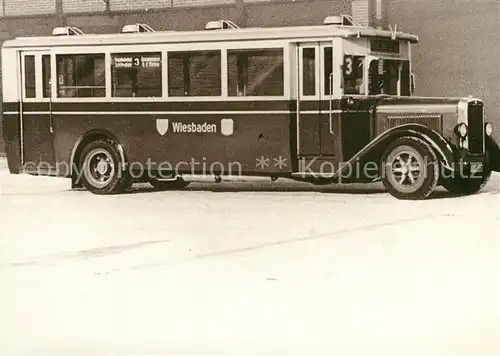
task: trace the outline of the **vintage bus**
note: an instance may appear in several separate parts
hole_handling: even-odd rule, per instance
[[[83,186],[95,194],[108,194],[126,191],[135,182],[149,182],[158,189],[181,189],[198,176],[212,176],[216,182],[229,176],[247,177],[287,178],[322,184],[381,181],[392,195],[401,199],[422,199],[428,197],[438,184],[455,193],[470,194],[479,191],[494,171],[500,171],[500,150],[492,138],[493,125],[484,121],[483,101],[476,98],[432,98],[412,96],[414,85],[411,63],[411,45],[418,42],[418,36],[391,30],[383,30],[356,25],[350,16],[328,16],[323,23],[313,26],[270,28],[240,28],[231,21],[217,20],[196,31],[155,31],[145,24],[131,24],[114,34],[86,34],[74,27],[55,28],[51,36],[17,38],[4,42],[2,49],[3,125],[9,171],[14,174],[23,173],[71,178],[72,187]]]

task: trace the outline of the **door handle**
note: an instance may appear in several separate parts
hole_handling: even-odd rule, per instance
[[[52,108],[52,98],[50,98],[49,105],[49,129],[51,134],[55,133],[54,132],[53,127]]]
[[[332,111],[333,111],[332,107],[333,93],[333,71],[329,76],[329,128],[330,134],[334,135],[335,133],[333,129],[333,116]]]

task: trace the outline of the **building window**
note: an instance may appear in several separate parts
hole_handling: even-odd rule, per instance
[[[105,97],[105,59],[104,54],[86,54],[84,55],[58,55],[56,60],[57,64],[58,92],[58,97]]]
[[[280,96],[284,95],[284,77],[283,54],[283,49],[258,49],[254,50],[228,50],[228,88],[230,96]]]
[[[35,59],[34,55],[27,55],[24,57],[25,85],[25,98],[36,98],[36,86],[35,63]]]
[[[154,53],[128,53],[112,54],[112,97],[162,97],[162,79],[161,52]]]
[[[221,51],[215,51],[174,52],[168,52],[168,92],[169,96],[177,97],[182,96],[221,96]]]
[[[51,97],[51,64],[50,55],[42,55],[42,86],[43,96],[44,98]]]

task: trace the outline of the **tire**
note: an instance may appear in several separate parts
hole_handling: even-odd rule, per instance
[[[181,178],[177,178],[176,180],[159,180],[154,178],[150,178],[149,182],[155,189],[163,191],[166,190],[179,190],[184,188],[188,186],[189,182],[187,182]]]
[[[83,186],[92,193],[101,195],[108,194],[113,194],[120,193],[129,188],[132,183],[128,172],[124,171],[119,152],[114,143],[107,140],[97,140],[90,143],[84,148],[80,157],[79,169]]]
[[[412,200],[419,200],[427,198],[434,190],[437,185],[439,177],[439,164],[435,152],[426,142],[419,138],[415,137],[403,137],[396,140],[387,147],[382,156],[382,170],[381,175],[384,186],[390,194],[399,199]]]

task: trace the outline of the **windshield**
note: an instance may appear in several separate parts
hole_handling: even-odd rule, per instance
[[[401,95],[406,96],[410,95],[410,81],[409,62],[400,60],[384,59],[372,59],[369,66],[369,72],[368,76],[369,84],[369,94],[372,95],[384,94],[391,95]]]

